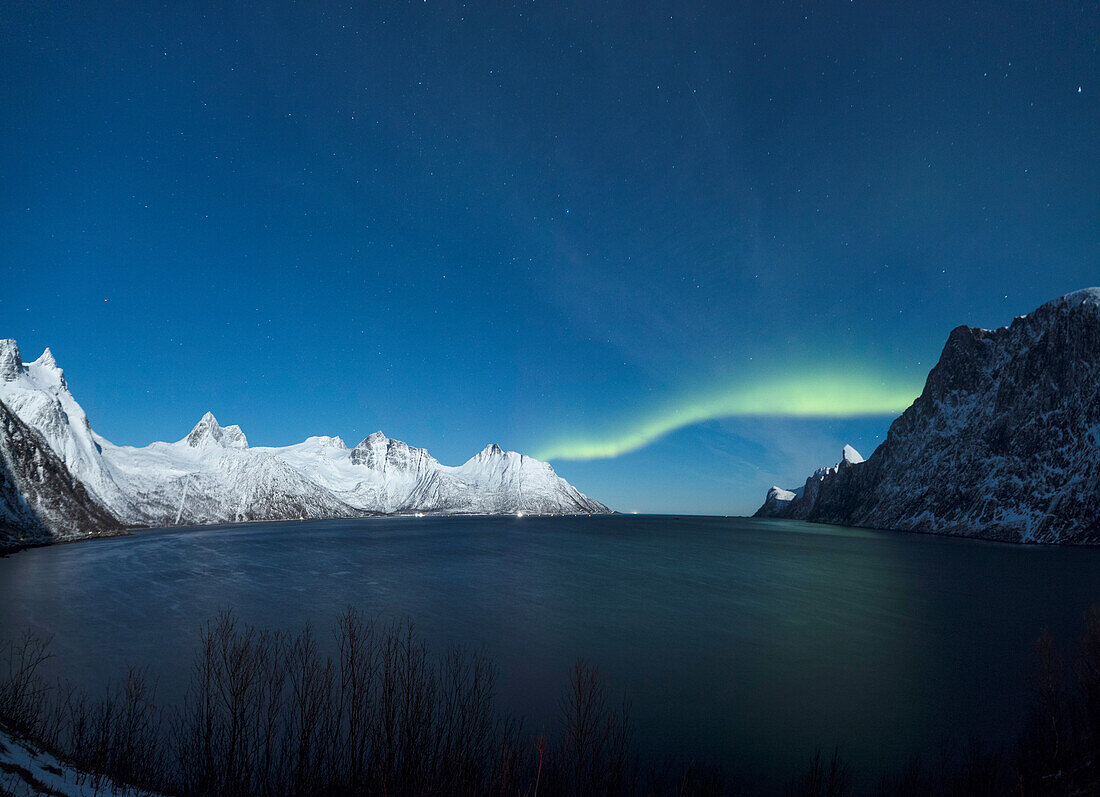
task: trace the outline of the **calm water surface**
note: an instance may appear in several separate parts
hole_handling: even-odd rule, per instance
[[[202,621],[229,606],[249,623],[293,629],[310,622],[325,632],[348,603],[385,618],[410,618],[433,645],[468,644],[485,650],[500,664],[502,703],[536,725],[552,717],[571,662],[581,656],[599,665],[614,690],[630,699],[641,752],[682,755],[719,763],[770,789],[801,768],[816,746],[839,745],[858,768],[896,767],[916,752],[933,753],[945,739],[1002,738],[1022,719],[1031,645],[1045,625],[1064,642],[1078,635],[1083,614],[1100,596],[1100,549],[1015,546],[777,521],[696,517],[614,516],[593,518],[413,518],[283,523],[142,532],[130,537],[26,551],[0,561],[0,637],[29,627],[55,636],[56,670],[94,690],[133,663],[148,665],[166,699],[180,694]]]

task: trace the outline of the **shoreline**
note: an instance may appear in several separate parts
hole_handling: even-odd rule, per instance
[[[102,533],[76,538],[18,544],[0,549],[0,560],[29,549],[75,544],[128,537],[140,532],[151,531],[176,531],[242,527],[261,523],[280,524],[333,521],[456,518],[504,518],[508,517],[533,518],[566,517],[570,518],[628,516],[624,513],[613,511],[605,513],[556,513],[552,514],[506,513],[403,513],[315,518],[296,518],[260,519],[200,524],[184,524],[169,526],[130,526],[116,533]],[[776,523],[804,523],[827,528],[848,529],[886,534],[900,534],[941,539],[949,539],[1026,548],[1100,548],[1100,542],[1046,542],[1031,540],[1015,540],[946,532],[845,525],[804,519],[757,517],[753,515],[718,515],[683,513],[645,513],[632,516],[645,517],[733,519]]]
[[[154,531],[196,530],[222,527],[236,527],[262,523],[297,523],[350,520],[421,519],[452,517],[466,518],[545,517],[603,517],[623,514],[615,511],[604,513],[556,513],[550,514],[528,513],[416,513],[372,514],[316,518],[285,518],[245,520],[199,524],[183,524],[168,526],[128,526],[117,532],[92,534],[86,536],[41,542],[32,542],[17,544],[10,547],[0,547],[0,559],[25,550],[74,544],[132,536],[135,532]],[[668,515],[673,518],[689,515]]]

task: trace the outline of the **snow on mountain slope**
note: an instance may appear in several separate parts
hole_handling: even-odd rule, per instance
[[[41,435],[23,422],[4,403],[0,401],[0,549],[94,536],[122,533],[122,525],[87,492],[84,486],[55,454]]]
[[[102,441],[103,457],[127,487],[131,502],[137,511],[127,522],[144,525],[194,524],[266,519],[339,517],[401,513],[608,512],[605,506],[585,497],[554,473],[549,465],[491,446],[498,453],[486,460],[483,453],[455,469],[440,464],[426,452],[376,432],[350,451],[338,437],[314,437],[287,447],[247,447],[239,428],[230,434],[208,413],[184,439],[175,443],[157,443],[141,448],[121,447]]]
[[[453,467],[442,465],[424,449],[412,447],[401,441],[388,438],[380,431],[372,434],[352,449],[328,441],[335,438],[311,438],[299,445],[268,450],[334,493],[342,500],[363,511],[385,513],[461,513],[494,514],[519,512],[540,513],[584,513],[609,511],[605,506],[586,497],[554,473],[550,465],[492,445],[462,465]]]
[[[368,436],[349,452],[348,462],[351,467],[350,473],[357,480],[352,501],[358,505],[377,507],[379,511],[391,513],[400,511],[419,482],[441,466],[425,449],[412,447],[401,441],[387,438],[380,430]]]
[[[126,497],[103,458],[100,446],[84,411],[70,393],[65,377],[48,348],[38,359],[30,363],[23,363],[16,340],[0,340],[0,399],[26,424],[40,433],[53,451],[62,459],[70,471],[81,481],[92,496],[120,518],[131,514]]]
[[[797,496],[802,491],[787,490],[782,488],[777,485],[773,485],[769,490],[766,496],[764,504],[760,508],[754,515],[758,517],[777,517],[782,516],[788,506]]]
[[[515,452],[505,452],[494,444],[487,447],[461,466],[454,467],[438,466],[430,471],[419,481],[402,506],[402,511],[420,511],[438,513],[603,513],[609,511],[607,507],[585,496],[556,474],[549,464]]]
[[[860,453],[850,445],[845,445],[842,452],[842,462],[849,464],[857,464],[865,461]]]
[[[145,447],[116,446],[104,440],[102,446],[103,456],[126,489],[133,511],[123,519],[131,525],[153,526],[307,518],[347,517],[368,514],[348,504],[277,455],[273,449],[249,449],[237,427],[222,428],[208,412],[186,437],[175,443],[157,442]]]
[[[848,525],[944,533],[1023,542],[1100,542],[1100,288],[1088,288],[1062,296],[994,331],[961,326],[952,331],[920,397],[891,425],[887,438],[866,462],[854,463],[806,486],[802,495],[784,503],[766,502],[758,514]]]
[[[174,443],[156,442],[144,447],[118,446],[95,434],[48,350],[35,362],[24,366],[15,341],[0,341],[0,396],[26,424],[36,429],[92,495],[128,526],[153,526],[283,519],[344,517],[396,513],[576,513],[609,512],[605,506],[586,497],[554,473],[550,465],[492,445],[460,467],[443,466],[426,451],[374,432],[351,450],[337,437],[314,437],[287,447],[251,447],[239,426],[223,426],[208,412],[184,438]]]
[[[207,412],[183,441],[191,448],[208,448],[213,447],[239,449],[248,449],[247,439],[238,425],[232,425],[224,428],[219,425],[212,413]]]

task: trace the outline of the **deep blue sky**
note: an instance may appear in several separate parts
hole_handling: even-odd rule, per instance
[[[506,3],[418,2],[358,6],[298,3],[7,3],[0,15],[0,232],[3,242],[0,336],[16,337],[28,360],[50,345],[97,430],[119,444],[179,439],[208,408],[224,423],[240,423],[253,444],[287,444],[311,434],[339,434],[352,444],[377,428],[457,464],[491,441],[529,453],[556,452],[585,440],[619,441],[651,419],[686,417],[694,401],[744,389],[777,393],[778,417],[724,417],[687,425],[621,457],[553,463],[583,490],[623,511],[750,512],[773,481],[793,485],[851,441],[868,456],[891,418],[789,418],[781,400],[832,377],[874,390],[915,395],[952,326],[999,326],[1055,296],[1100,282],[1100,11],[1097,3]],[[846,397],[829,397],[841,417],[852,410]]]

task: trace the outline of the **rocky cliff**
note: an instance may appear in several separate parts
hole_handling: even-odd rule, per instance
[[[952,331],[920,397],[891,425],[886,439],[865,462],[850,463],[809,479],[799,493],[773,488],[757,516],[796,518],[842,525],[931,532],[1024,542],[1100,542],[1100,287],[1067,294],[995,331],[961,326]]]

